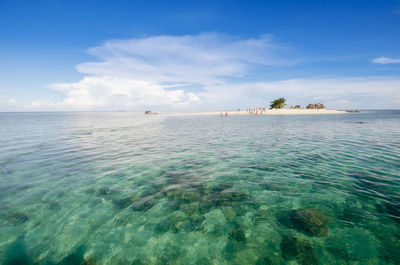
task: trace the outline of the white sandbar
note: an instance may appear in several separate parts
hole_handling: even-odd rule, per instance
[[[225,116],[226,112],[228,116],[237,115],[292,115],[327,114],[344,114],[347,112],[342,110],[320,109],[273,109],[271,110],[261,111],[250,113],[244,110],[238,111],[227,110],[221,111],[196,111],[184,112],[168,113],[167,116],[181,116],[202,115],[221,115]]]

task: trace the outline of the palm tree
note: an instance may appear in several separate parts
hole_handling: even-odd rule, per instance
[[[283,108],[286,104],[285,105],[286,99],[284,98],[279,98],[277,99],[272,101],[271,100],[270,109],[274,109],[274,108],[276,109]]]

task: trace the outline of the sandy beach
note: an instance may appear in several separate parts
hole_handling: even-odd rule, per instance
[[[189,116],[194,115],[192,116],[203,115],[219,115],[223,115],[227,114],[228,116],[237,115],[308,115],[313,114],[311,115],[320,114],[346,114],[347,112],[342,110],[320,109],[273,109],[269,110],[261,111],[250,113],[245,110],[235,111],[231,110],[225,111],[197,111],[170,113],[166,114],[169,116]]]

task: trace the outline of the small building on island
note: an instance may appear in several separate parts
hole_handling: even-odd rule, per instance
[[[321,103],[317,103],[315,104],[308,104],[306,107],[306,109],[323,109],[326,107]]]

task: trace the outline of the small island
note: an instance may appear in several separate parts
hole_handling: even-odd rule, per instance
[[[292,106],[288,108],[286,103],[287,99],[282,97],[274,100],[270,102],[269,109],[264,107],[248,108],[244,110],[239,109],[235,110],[211,111],[194,111],[188,112],[170,113],[169,116],[175,116],[198,115],[217,115],[227,117],[231,115],[296,115],[319,114],[345,114],[349,111],[340,110],[326,109],[324,104],[320,103],[314,103],[308,104],[304,109],[299,105]]]

